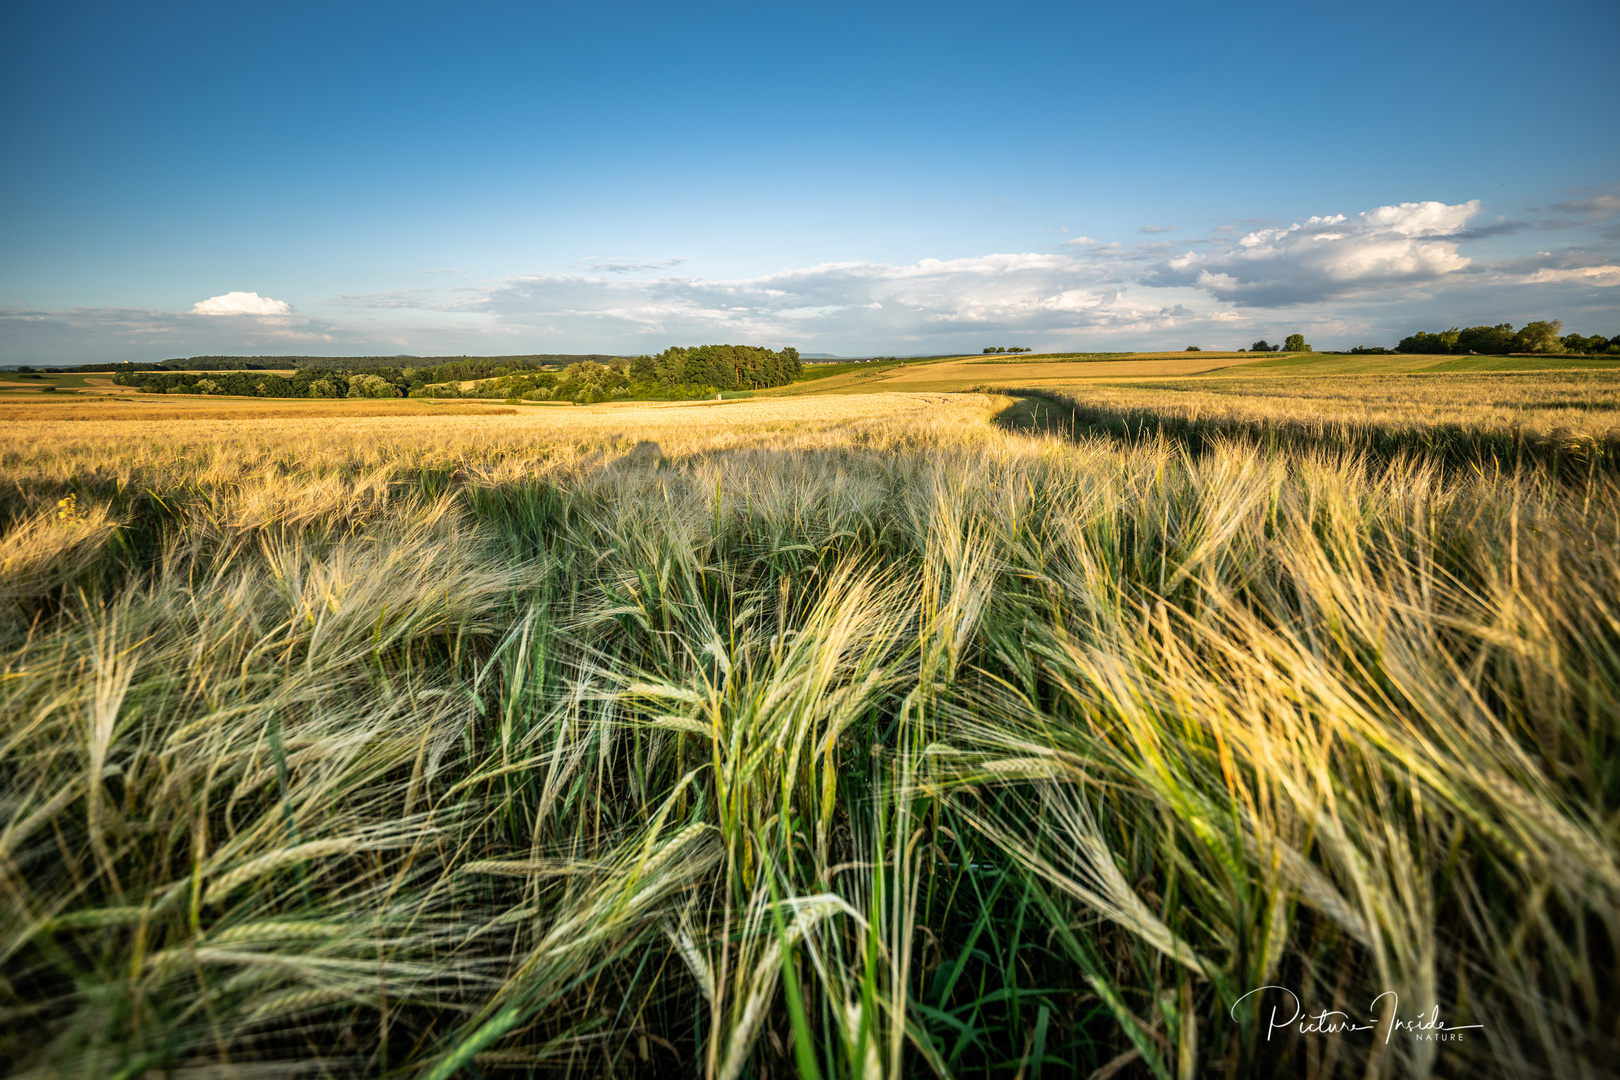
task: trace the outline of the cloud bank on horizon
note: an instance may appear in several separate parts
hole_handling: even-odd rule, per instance
[[[56,362],[149,359],[205,353],[389,353],[642,352],[702,340],[794,345],[805,351],[853,354],[973,350],[992,340],[1046,349],[1179,347],[1183,340],[1230,348],[1287,326],[1334,348],[1369,341],[1387,344],[1412,329],[1502,318],[1520,320],[1569,311],[1585,332],[1620,331],[1620,258],[1612,241],[1495,260],[1464,254],[1463,245],[1524,230],[1569,228],[1568,219],[1601,224],[1620,215],[1620,198],[1602,193],[1551,207],[1565,218],[1538,226],[1504,220],[1476,227],[1482,203],[1406,202],[1238,231],[1224,226],[1193,242],[1144,240],[1133,247],[1079,236],[1043,251],[922,260],[902,265],[868,261],[831,262],[743,279],[669,274],[684,258],[586,260],[580,272],[518,274],[487,282],[327,296],[314,301],[322,315],[300,315],[289,302],[242,290],[198,300],[187,313],[113,307],[44,311],[0,309],[6,360]]]

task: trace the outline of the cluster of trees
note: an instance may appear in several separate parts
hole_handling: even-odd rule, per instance
[[[709,345],[686,348],[672,347],[655,356],[640,356],[630,362],[629,379],[632,386],[648,388],[650,397],[688,387],[701,387],[719,390],[760,389],[789,384],[802,373],[802,362],[796,349],[789,347],[778,352],[759,347],[724,345]]]
[[[1031,352],[1033,348],[1025,347],[983,347],[983,354],[1020,353]]]
[[[1296,333],[1288,336],[1282,345],[1272,345],[1264,339],[1259,340],[1251,344],[1247,350],[1239,348],[1239,352],[1271,352],[1312,353],[1313,347],[1305,341],[1302,334]]]
[[[1401,340],[1393,351],[1400,353],[1437,354],[1574,353],[1620,353],[1620,335],[1605,337],[1601,335],[1562,334],[1561,320],[1539,320],[1530,322],[1515,331],[1511,323],[1451,329],[1435,333],[1420,331]],[[1351,352],[1364,353],[1384,350],[1358,346]]]
[[[629,362],[622,358],[609,358],[607,364],[589,360],[570,365],[559,372],[509,373],[481,381],[463,390],[453,381],[411,389],[410,396],[426,398],[460,398],[544,401],[558,400],[587,404],[637,396],[630,387]]]

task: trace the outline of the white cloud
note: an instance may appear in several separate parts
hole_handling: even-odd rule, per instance
[[[291,305],[284,301],[259,296],[256,292],[233,291],[201,301],[193,305],[192,313],[208,315],[284,315],[294,313]]]
[[[1438,279],[1469,267],[1471,260],[1456,251],[1468,219],[1479,212],[1479,200],[1453,205],[1430,201],[1379,207],[1350,217],[1343,215],[1319,216],[1289,226],[1254,230],[1220,252],[1200,254],[1191,251],[1164,261],[1141,279],[1154,285],[1192,285],[1221,300],[1247,306],[1270,307],[1312,302]]]
[[[1599,286],[1620,286],[1620,265],[1601,265],[1584,267],[1559,269],[1542,268],[1524,279],[1525,283],[1566,283],[1571,282]]]
[[[1121,246],[1116,242],[1105,242],[1084,235],[1080,235],[1064,241],[1060,242],[1059,247],[1072,247],[1098,249],[1098,254],[1103,249],[1117,249]]]
[[[588,259],[586,269],[595,272],[621,274],[655,272],[674,267],[688,261],[683,257],[673,256],[649,261],[638,261],[626,259],[608,259],[604,260]]]

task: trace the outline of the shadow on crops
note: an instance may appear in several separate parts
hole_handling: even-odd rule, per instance
[[[1144,408],[1119,408],[1088,403],[1044,390],[1004,390],[1012,404],[993,419],[1002,429],[1074,439],[1103,437],[1130,444],[1163,437],[1180,444],[1195,458],[1219,444],[1250,443],[1268,453],[1347,452],[1362,454],[1377,464],[1410,457],[1426,458],[1449,470],[1490,474],[1542,471],[1566,483],[1588,483],[1598,476],[1620,476],[1620,437],[1611,432],[1599,438],[1562,429],[1544,432],[1514,428],[1472,428],[1443,423],[1405,429],[1323,418],[1295,420],[1179,417]]]

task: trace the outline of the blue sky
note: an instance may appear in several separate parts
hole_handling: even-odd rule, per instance
[[[1553,317],[1584,333],[1620,334],[1620,94],[1609,43],[1620,39],[1620,3],[1546,3],[793,5],[487,4],[5,4],[0,21],[0,363],[64,363],[221,353],[408,354],[639,351],[710,341],[757,343],[854,356],[1024,345],[1040,349],[1230,347],[1299,330],[1321,348],[1386,343],[1418,328]]]

